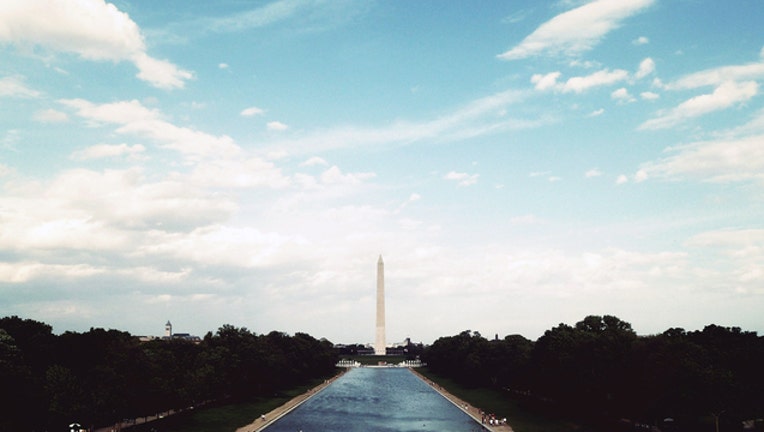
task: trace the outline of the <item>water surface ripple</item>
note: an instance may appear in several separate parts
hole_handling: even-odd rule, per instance
[[[285,416],[266,428],[264,432],[362,432],[460,432],[483,431],[482,427],[459,408],[448,401],[406,369],[390,368],[359,368],[351,370],[322,391]]]

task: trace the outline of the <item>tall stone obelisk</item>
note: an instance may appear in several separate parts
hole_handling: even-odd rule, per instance
[[[377,265],[377,298],[376,321],[376,336],[374,348],[376,355],[385,355],[386,353],[385,318],[385,305],[384,282],[384,263],[380,254]]]

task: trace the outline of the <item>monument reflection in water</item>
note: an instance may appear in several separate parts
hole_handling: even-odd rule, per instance
[[[483,431],[482,427],[459,408],[444,398],[406,369],[392,368],[359,368],[351,370],[324,390],[285,416],[266,428],[264,432],[341,432],[355,431],[372,432],[418,432],[425,431],[452,432]]]

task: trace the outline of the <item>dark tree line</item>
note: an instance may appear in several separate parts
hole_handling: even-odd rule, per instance
[[[472,387],[490,387],[508,390],[528,406],[576,418],[589,424],[611,430],[619,427],[629,431],[635,423],[655,425],[674,430],[715,430],[715,423],[721,431],[741,430],[743,420],[764,418],[764,338],[736,327],[707,326],[702,331],[688,331],[675,327],[657,335],[637,336],[630,324],[612,316],[589,316],[572,326],[561,324],[547,331],[535,342],[518,335],[508,336],[501,340],[487,340],[478,333],[466,331],[454,336],[440,338],[427,348],[423,357],[432,371]]]
[[[274,393],[333,373],[336,355],[330,342],[316,339],[307,334],[298,333],[293,336],[275,331],[265,335],[258,335],[243,328],[225,325],[213,333],[209,332],[199,344],[183,340],[156,340],[143,343],[127,332],[94,328],[84,333],[67,332],[56,336],[48,324],[13,317],[0,318],[0,404],[3,414],[0,418],[0,431],[23,430],[36,431],[66,430],[66,425],[74,421],[87,425],[104,426],[125,418],[136,418],[206,402],[227,399],[247,399]]]

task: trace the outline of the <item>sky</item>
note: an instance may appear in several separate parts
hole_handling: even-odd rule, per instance
[[[176,0],[5,0],[0,3],[0,312],[51,324],[55,333],[111,327],[138,335],[162,335],[169,319],[175,331],[201,335],[227,324],[257,332],[302,332],[337,343],[371,343],[375,333],[376,261],[381,254],[385,264],[387,341],[428,342],[469,329],[488,337],[519,334],[534,340],[560,323],[573,324],[589,315],[616,315],[642,334],[655,334],[676,326],[692,331],[713,323],[764,333],[764,35],[764,2],[745,0],[549,0],[466,1]]]

